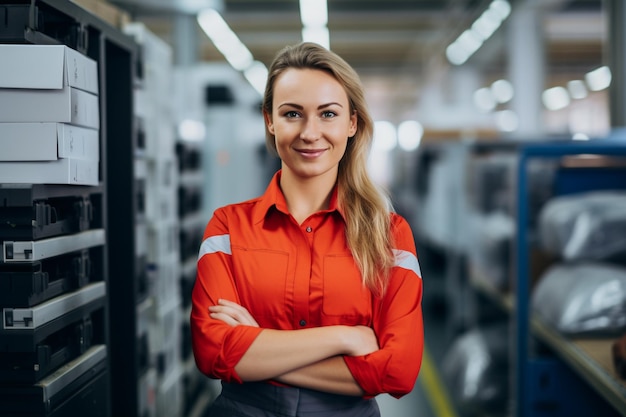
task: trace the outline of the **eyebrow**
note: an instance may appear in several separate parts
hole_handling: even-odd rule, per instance
[[[337,102],[331,102],[329,103],[323,104],[318,106],[317,109],[321,109],[336,105],[342,108],[344,107],[339,103]],[[283,108],[281,107],[286,106],[293,107],[299,109],[305,108],[301,105],[293,103],[283,103],[278,106],[278,109]]]

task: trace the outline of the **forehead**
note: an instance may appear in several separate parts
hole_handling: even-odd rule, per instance
[[[291,68],[286,70],[275,80],[274,87],[274,104],[281,102],[293,100],[304,100],[308,101],[315,100],[340,102],[338,103],[343,104],[348,103],[348,96],[342,84],[330,74],[324,71],[315,69],[301,69]]]

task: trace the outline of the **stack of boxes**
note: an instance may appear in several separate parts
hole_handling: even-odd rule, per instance
[[[202,159],[203,142],[199,140],[185,140],[181,138],[177,144],[177,150],[179,165],[179,184],[178,188],[180,229],[180,243],[181,271],[180,280],[182,292],[183,330],[182,358],[185,370],[184,387],[185,407],[186,415],[191,416],[199,415],[200,411],[213,400],[216,391],[207,385],[217,380],[210,380],[199,371],[196,365],[191,346],[191,331],[189,319],[191,312],[191,295],[196,278],[198,253],[202,240],[207,221],[203,214],[203,168]]]
[[[138,250],[138,254],[146,254],[147,298],[142,302],[139,331],[146,331],[149,357],[149,366],[140,382],[140,392],[148,397],[140,400],[140,404],[147,404],[148,415],[175,417],[182,415],[183,399],[181,352],[182,334],[179,279],[180,265],[178,237],[179,229],[177,214],[177,166],[172,101],[172,52],[169,46],[140,23],[132,23],[124,27],[124,32],[134,38],[140,47],[138,82],[135,89],[135,117],[138,141],[135,159],[135,177],[145,205],[145,218],[137,221],[137,242],[145,242]]]
[[[99,177],[99,108],[97,63],[67,46],[31,45],[0,45],[0,54],[3,58],[3,64],[0,68],[0,148],[0,182],[5,183],[33,183],[97,185]]]
[[[107,289],[104,275],[105,235],[103,224],[102,189],[99,185],[100,133],[98,66],[95,61],[67,46],[2,44],[0,48],[0,181],[0,306],[2,313],[0,328],[0,415],[69,415],[68,410],[96,416],[108,416],[110,401],[105,316]]]

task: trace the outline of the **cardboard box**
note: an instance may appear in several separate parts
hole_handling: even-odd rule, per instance
[[[35,89],[44,89],[61,90],[71,87],[98,95],[98,71],[97,62],[73,49],[63,45],[28,45],[0,44],[0,56],[2,56],[2,64],[0,68],[0,88]]]
[[[92,185],[98,185],[99,177],[99,162],[93,160],[65,158],[54,161],[32,162],[0,162],[0,183],[55,184]]]
[[[99,129],[99,96],[74,88],[68,87],[63,89],[19,89],[15,88],[5,89],[0,88],[0,122],[55,122],[68,123],[95,129]]]
[[[70,0],[72,1],[109,24],[114,27],[120,29],[131,22],[131,17],[129,13],[119,8],[104,0]]]
[[[91,129],[60,123],[0,123],[0,161],[50,161],[65,158],[87,159],[98,161],[100,153],[99,144],[99,130]]]

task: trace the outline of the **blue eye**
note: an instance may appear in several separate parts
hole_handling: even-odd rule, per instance
[[[299,114],[295,111],[289,111],[285,113],[285,117],[290,118],[295,118],[299,116]]]
[[[336,116],[336,113],[332,111],[325,111],[322,113],[322,117],[325,118],[332,118]]]

